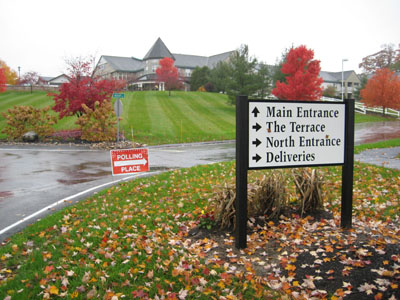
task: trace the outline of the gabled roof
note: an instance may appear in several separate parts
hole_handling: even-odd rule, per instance
[[[176,67],[185,68],[192,68],[208,66],[210,69],[214,68],[217,64],[218,62],[227,60],[233,53],[235,51],[230,51],[228,52],[227,52],[208,57],[204,56],[189,55],[183,54],[173,54],[176,59],[175,61],[175,65]]]
[[[165,57],[169,57],[175,60],[175,58],[168,49],[164,43],[160,38],[158,38],[154,45],[151,48],[148,52],[143,59],[143,60],[154,59],[160,59]]]
[[[217,65],[218,62],[227,60],[235,51],[230,51],[228,52],[227,52],[211,56],[208,59],[208,67],[212,69],[213,68]]]
[[[62,74],[60,75],[52,78],[47,82],[53,82],[63,78],[68,80],[68,82],[71,78],[68,76],[64,74]]]
[[[131,57],[127,57],[107,56],[102,56],[111,66],[114,70],[119,71],[131,72],[140,70],[144,68],[144,64],[141,60]]]
[[[181,54],[174,54],[175,59],[175,63],[173,64],[177,67],[186,68],[191,68],[207,66],[208,58],[209,57],[191,55]]]
[[[341,82],[342,78],[342,72],[336,72],[320,71],[319,75],[324,81],[325,82]],[[345,71],[343,72],[343,76],[344,80],[348,80],[347,79],[354,71],[352,70],[350,71]]]

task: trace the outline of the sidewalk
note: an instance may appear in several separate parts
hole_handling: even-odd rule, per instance
[[[394,147],[392,148],[372,149],[366,150],[354,156],[355,161],[360,161],[360,162],[372,164],[400,170],[400,159],[395,157],[400,153],[400,147]]]

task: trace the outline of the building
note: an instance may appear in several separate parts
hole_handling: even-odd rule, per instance
[[[159,37],[157,40],[142,59],[131,57],[108,56],[104,55],[101,56],[93,72],[94,77],[102,79],[107,79],[126,80],[129,90],[164,90],[164,84],[156,81],[156,69],[158,68],[160,60],[166,57],[170,57],[174,60],[174,64],[178,69],[179,74],[184,80],[185,90],[190,90],[190,79],[192,71],[197,67],[207,66],[212,69],[218,62],[227,61],[234,51],[230,51],[208,57],[184,54],[179,54],[171,53],[162,40]]]
[[[68,83],[70,81],[70,77],[64,74],[62,74],[56,77],[51,78],[47,80],[47,84],[53,86],[60,86],[64,83]]]
[[[349,71],[343,71],[343,79],[344,99],[351,99],[355,97],[353,95],[356,88],[360,87],[361,82],[354,70]],[[338,97],[341,97],[342,81],[342,72],[334,72],[320,71],[320,76],[324,81],[322,85],[323,89],[325,89],[329,86],[333,86],[336,90]]]

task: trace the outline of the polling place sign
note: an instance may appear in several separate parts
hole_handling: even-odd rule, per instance
[[[112,175],[122,175],[133,174],[141,172],[145,172],[149,171],[148,149],[144,148],[138,149],[129,149],[111,150],[110,152],[112,168]]]
[[[345,129],[345,103],[327,102],[275,101],[263,102],[249,100],[249,169],[305,166],[344,164]]]

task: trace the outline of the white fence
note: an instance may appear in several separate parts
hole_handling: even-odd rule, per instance
[[[383,112],[383,108],[381,107],[368,107],[363,104],[363,103],[355,101],[355,110],[360,113],[365,114],[368,112],[380,113],[381,115]],[[395,116],[400,119],[400,111],[389,108],[385,108],[385,115],[390,115]],[[341,102],[341,100],[339,99],[326,97],[322,97],[321,101],[337,102]]]

